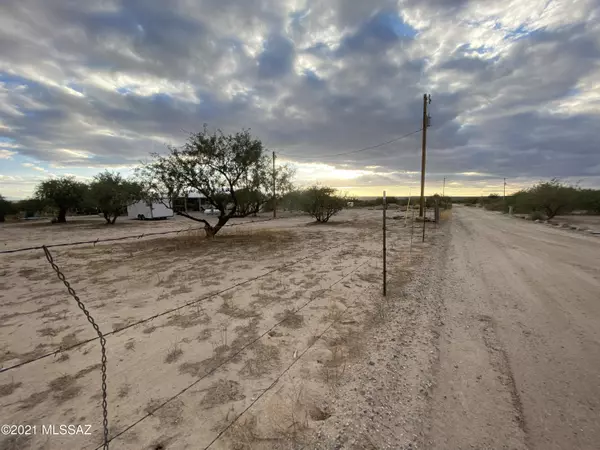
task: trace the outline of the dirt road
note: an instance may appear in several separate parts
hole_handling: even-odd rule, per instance
[[[425,443],[430,449],[532,449],[547,450],[600,449],[600,239],[519,220],[473,208],[457,207],[454,212],[447,262],[441,282],[444,304],[440,334],[439,361],[435,370],[435,388],[432,394],[430,427]]]

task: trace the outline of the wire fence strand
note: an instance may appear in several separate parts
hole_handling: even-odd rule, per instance
[[[45,248],[51,248],[82,245],[89,244],[93,244],[94,246],[98,243],[113,242],[131,239],[140,239],[146,237],[171,234],[177,234],[183,232],[205,230],[204,226],[202,227],[191,227],[161,232],[154,232],[130,235],[114,238],[106,238],[104,239],[98,238],[94,240],[79,241],[55,244],[27,247],[0,251],[0,254],[7,254],[38,250]],[[270,218],[268,219],[264,219],[224,225],[222,228],[244,225],[248,224],[272,221],[277,219]]]
[[[106,348],[106,340],[99,327],[85,306],[55,262],[52,255],[46,246],[43,246],[43,250],[48,261],[56,273],[58,278],[62,281],[66,288],[86,317],[88,321],[92,326],[98,335],[101,346],[101,379],[103,422],[103,444],[101,447],[105,450],[109,450],[108,431],[108,417],[107,394],[107,382],[106,367],[107,363]]]

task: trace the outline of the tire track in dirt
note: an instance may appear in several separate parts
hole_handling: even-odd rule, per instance
[[[440,341],[440,359],[430,417],[429,448],[458,449],[462,448],[559,450],[566,449],[597,449],[600,436],[597,413],[600,403],[598,376],[600,349],[598,289],[600,282],[596,268],[600,266],[599,241],[588,236],[572,235],[553,229],[470,208],[456,208],[447,272],[440,280],[443,286],[441,297],[446,311]]]
[[[507,387],[511,395],[512,401],[516,414],[516,421],[527,438],[527,427],[523,410],[523,406],[521,398],[516,386],[513,373],[511,369],[510,362],[506,351],[498,339],[495,328],[495,323],[492,317],[484,315],[479,317],[479,321],[483,324],[482,331],[484,342],[490,356],[490,361],[492,365],[504,378],[502,381],[503,385]]]
[[[526,450],[526,429],[521,401],[515,385],[507,356],[496,334],[490,306],[487,302],[488,291],[481,274],[481,268],[471,260],[473,231],[469,225],[455,218],[452,224],[452,236],[446,261],[438,262],[445,265],[438,280],[440,287],[438,294],[444,306],[442,316],[443,326],[440,330],[438,361],[434,368],[435,386],[432,394],[429,426],[425,433],[425,449],[460,449],[465,448]],[[485,249],[477,246],[477,253],[485,253]]]

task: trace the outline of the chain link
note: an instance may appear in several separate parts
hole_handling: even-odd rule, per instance
[[[55,263],[51,254],[47,247],[43,246],[44,253],[48,261],[59,278],[63,282],[69,293],[74,299],[79,307],[83,312],[89,322],[97,333],[99,337],[101,348],[102,395],[103,421],[103,444],[102,448],[105,450],[109,450],[108,431],[107,389],[106,381],[107,377],[106,372],[107,359],[106,354],[106,340],[99,328],[87,309],[63,274],[60,269]]]

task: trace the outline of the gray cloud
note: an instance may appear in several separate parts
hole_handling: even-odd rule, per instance
[[[130,165],[167,144],[181,143],[187,132],[199,129],[205,123],[231,131],[248,126],[270,146],[285,154],[303,156],[298,161],[321,161],[354,169],[381,165],[397,184],[411,181],[404,171],[419,170],[419,135],[370,151],[334,158],[323,156],[372,145],[420,128],[423,91],[432,93],[428,167],[433,181],[450,173],[466,183],[474,177],[460,173],[481,173],[484,178],[509,176],[532,180],[554,176],[600,180],[600,155],[594,141],[600,121],[599,87],[600,34],[592,0],[559,10],[516,3],[504,6],[488,3],[495,9],[486,16],[470,1],[443,2],[436,0],[396,2],[376,1],[297,2],[268,0],[187,2],[131,1],[75,2],[71,1],[11,0],[0,5],[0,141],[9,139],[19,146],[9,150],[30,159],[72,166]],[[92,158],[72,157],[76,151]]]

